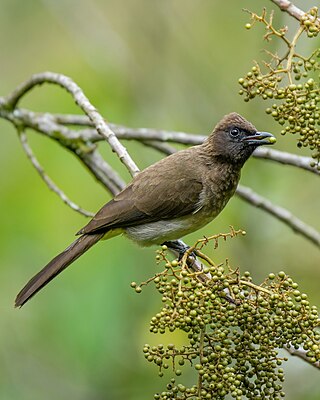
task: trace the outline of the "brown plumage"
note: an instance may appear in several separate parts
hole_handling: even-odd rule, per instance
[[[102,238],[107,238],[123,233],[131,239],[144,246],[161,243],[179,238],[205,225],[219,214],[235,191],[240,178],[240,172],[244,163],[259,145],[275,143],[275,139],[271,134],[257,131],[255,127],[238,114],[232,113],[223,118],[217,125],[212,133],[203,144],[180,151],[152,165],[137,175],[129,185],[112,200],[102,207],[91,221],[77,233],[81,236],[65,250],[51,261],[36,275],[30,280],[17,296],[15,306],[20,307],[45,285]]]

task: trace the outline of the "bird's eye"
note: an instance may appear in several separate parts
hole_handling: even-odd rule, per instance
[[[233,128],[229,131],[231,132],[229,132],[232,137],[236,137],[240,134],[240,130],[239,129],[235,127],[236,128]]]

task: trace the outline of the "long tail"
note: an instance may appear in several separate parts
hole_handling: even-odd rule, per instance
[[[86,234],[80,237],[61,253],[52,260],[26,284],[16,297],[15,303],[15,307],[21,307],[33,296],[80,256],[89,249],[103,237],[105,233],[98,233],[96,234]]]

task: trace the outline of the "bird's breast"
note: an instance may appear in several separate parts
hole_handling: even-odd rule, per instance
[[[186,235],[199,229],[209,223],[214,217],[211,213],[204,209],[200,209],[197,213],[178,218],[174,218],[170,220],[161,220],[154,222],[148,223],[126,228],[125,231],[126,235],[132,240],[143,246],[149,246],[155,244],[161,244],[166,241],[178,239]]]
[[[234,193],[236,189],[239,180],[240,174],[233,170],[228,171],[224,170],[222,173],[211,175],[207,174],[203,183],[203,189],[199,196],[198,202],[194,204],[194,211],[182,217],[160,220],[125,228],[125,232],[128,237],[143,246],[149,246],[153,244],[160,244],[165,241],[178,239],[201,228],[210,222],[220,213]]]
[[[240,177],[240,172],[227,170],[220,173],[221,174],[216,174],[211,177],[208,175],[206,183],[204,186],[203,202],[205,207],[207,208],[207,212],[211,212],[214,217],[218,215],[222,210],[230,199],[234,194],[238,184]]]

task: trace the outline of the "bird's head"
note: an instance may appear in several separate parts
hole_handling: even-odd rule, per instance
[[[257,131],[254,125],[238,114],[234,112],[223,117],[221,121],[217,124],[212,133],[208,138],[206,142],[210,147],[215,155],[235,163],[242,165],[250,156],[257,147],[261,145],[270,145],[276,143],[276,138],[270,133]]]

